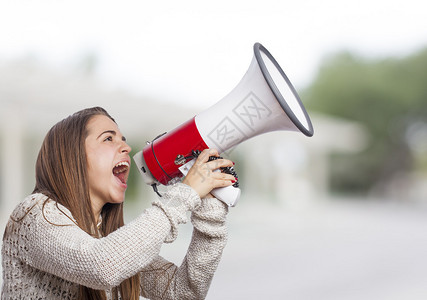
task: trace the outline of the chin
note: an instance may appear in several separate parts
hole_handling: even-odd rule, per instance
[[[125,199],[124,195],[123,197],[122,197],[118,199],[116,199],[118,200],[114,202],[120,204],[120,203],[124,203]]]
[[[111,197],[109,203],[118,204],[123,203],[125,199],[125,195],[123,192],[123,195],[116,195]]]

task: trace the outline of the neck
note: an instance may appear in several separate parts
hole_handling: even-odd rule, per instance
[[[100,216],[101,214],[102,209],[104,205],[105,204],[96,201],[92,201],[92,211],[95,218],[95,221],[97,225],[101,220]]]

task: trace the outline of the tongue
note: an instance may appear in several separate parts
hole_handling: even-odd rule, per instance
[[[126,177],[125,179],[126,169],[128,169],[124,166],[118,166],[113,168],[113,172],[114,176],[116,176],[122,183],[126,184]]]
[[[122,183],[126,183],[125,180],[125,173],[117,173],[119,174],[114,174],[114,176],[116,176]]]

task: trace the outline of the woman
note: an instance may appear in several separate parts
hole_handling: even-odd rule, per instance
[[[2,250],[3,268],[3,278],[2,299],[139,299],[139,295],[152,299],[204,299],[226,242],[225,220],[227,207],[209,194],[213,188],[232,185],[235,177],[213,170],[232,165],[231,161],[224,159],[208,162],[209,156],[218,156],[217,151],[210,149],[204,150],[182,183],[175,184],[165,195],[131,223],[123,225],[123,204],[130,164],[129,154],[131,150],[114,120],[104,109],[97,107],[80,111],[56,124],[48,133],[42,145],[36,164],[36,184],[33,193],[17,206],[11,216],[4,233]],[[160,248],[163,242],[172,242],[176,238],[178,224],[186,222],[189,210],[194,228],[193,235],[187,254],[181,266],[177,267],[159,256]]]

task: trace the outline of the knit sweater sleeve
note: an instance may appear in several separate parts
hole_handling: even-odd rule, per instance
[[[27,208],[16,209],[19,213],[14,218],[18,218],[22,211],[30,211],[20,222],[13,222],[11,230],[19,234],[21,246],[16,250],[23,261],[29,265],[35,268],[67,280],[96,289],[109,289],[120,284],[123,280],[135,274],[150,265],[159,255],[161,244],[165,241],[171,241],[176,235],[178,224],[186,221],[186,212],[191,211],[200,205],[201,200],[191,188],[182,184],[177,184],[168,195],[174,206],[163,204],[163,208],[154,205],[133,221],[103,238],[94,238],[79,228],[70,217],[69,211],[50,200],[40,199],[40,195],[32,198],[26,204]]]
[[[192,212],[191,219],[194,228],[191,242],[186,255],[180,267],[178,267],[159,256],[146,268],[140,273],[142,296],[152,299],[205,299],[215,271],[217,267],[227,240],[226,216],[228,211],[228,207],[218,200],[214,198],[202,199],[202,205]]]

